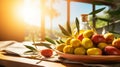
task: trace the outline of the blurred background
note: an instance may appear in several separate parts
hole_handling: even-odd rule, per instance
[[[61,34],[59,30],[58,32],[58,24],[60,24],[64,26],[67,21],[67,1],[65,0],[0,0],[0,39],[1,41],[6,40],[10,40],[23,41],[25,40],[30,41],[34,37],[35,40],[39,41],[42,36],[42,35],[49,36],[53,38],[55,38],[59,35],[60,36]],[[71,2],[70,5],[70,22],[72,27],[74,28],[74,22],[76,17],[79,18],[81,14],[89,14],[91,11],[92,13],[92,4],[77,2]],[[110,15],[107,12],[111,7],[104,5],[96,5],[96,10],[101,8],[105,7],[105,9],[96,15],[99,17],[101,17],[105,18],[110,19]],[[108,22],[107,24],[108,21],[104,21],[99,19],[96,22],[96,28],[104,28],[102,27],[107,26]],[[90,15],[90,19],[89,23],[92,24],[92,16]],[[39,32],[43,29],[47,30],[44,32],[45,31]],[[116,1],[115,3],[119,3],[119,1],[117,0]],[[109,1],[113,2],[112,0]],[[118,13],[119,11],[119,10],[117,11]],[[119,12],[118,14],[116,15],[120,14]],[[120,19],[119,17],[118,19]],[[117,25],[119,25],[118,23]],[[42,20],[43,19],[45,20]]]
[[[12,40],[23,41],[24,34],[25,30],[25,25],[23,17],[20,16],[19,13],[20,15],[19,11],[21,11],[19,9],[22,5],[23,7],[24,1],[22,0],[0,0],[0,40]]]

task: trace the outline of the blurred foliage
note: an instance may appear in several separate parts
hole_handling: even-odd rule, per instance
[[[98,9],[90,13],[90,15],[95,14],[96,14],[96,18],[95,16],[96,22],[96,27],[98,28],[102,27],[107,26],[108,28],[106,31],[114,33],[116,36],[117,37],[119,37],[120,35],[120,33],[119,33],[115,31],[115,27],[118,27],[114,25],[117,23],[120,23],[119,19],[120,21],[120,3],[113,3],[117,6],[111,7],[109,7],[109,9],[105,11],[104,10],[104,15],[101,16],[97,15],[98,13],[102,12],[105,8],[105,7]],[[111,2],[112,4],[113,0],[105,0],[103,1],[110,2]],[[94,3],[92,4],[99,5],[103,5],[105,4]],[[109,29],[109,27],[112,23],[112,27],[111,25],[112,29]],[[91,20],[90,23],[92,26],[92,22]],[[92,20],[92,18],[90,19]],[[119,22],[116,22],[117,21]]]
[[[96,28],[101,28],[107,25],[107,23],[109,16],[108,14],[105,14],[104,11],[102,15],[97,15],[96,24]],[[92,16],[90,16],[90,20],[89,23],[92,27],[93,23],[92,25],[93,20],[92,22]]]
[[[40,37],[39,39],[40,35],[40,27],[29,25],[26,26],[25,39],[23,40],[28,41],[33,41],[34,38],[34,41],[39,41]]]

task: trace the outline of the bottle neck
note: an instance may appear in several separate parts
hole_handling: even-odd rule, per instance
[[[88,22],[88,14],[83,14],[81,15],[82,19],[82,22]]]

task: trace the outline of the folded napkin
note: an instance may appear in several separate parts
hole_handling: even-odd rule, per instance
[[[28,50],[22,43],[15,42],[17,43],[15,43],[5,48],[4,51],[8,54],[13,55],[24,56],[24,52]]]
[[[6,47],[11,45],[17,41],[0,41],[0,51],[4,50]]]

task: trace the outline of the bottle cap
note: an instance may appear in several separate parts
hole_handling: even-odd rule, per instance
[[[88,22],[88,14],[81,14],[82,20],[82,22]]]

